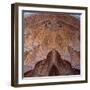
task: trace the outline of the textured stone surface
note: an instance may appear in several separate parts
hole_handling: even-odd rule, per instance
[[[80,21],[75,18],[76,17],[71,16],[68,14],[53,14],[45,13],[41,13],[39,14],[31,15],[24,18],[24,66],[29,68],[24,70],[24,72],[28,71],[29,70],[33,70],[38,62],[47,58],[48,53],[54,49],[55,50],[59,53],[62,59],[62,60],[66,60],[66,61],[70,62],[70,63],[73,68],[80,69]]]
[[[64,75],[75,75],[80,74],[80,71],[74,68],[72,68],[71,64],[67,61],[62,59],[60,55],[56,50],[53,50],[49,52],[46,59],[38,62],[35,66],[35,67],[31,72],[30,70],[24,74],[25,77],[36,76],[49,76]]]

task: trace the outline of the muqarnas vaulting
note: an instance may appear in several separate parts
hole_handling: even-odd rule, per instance
[[[78,19],[75,15],[63,13],[45,13],[47,12],[32,13],[28,12],[28,14],[25,14],[26,12],[24,14],[24,51],[24,66],[23,64],[24,70],[24,77],[31,77],[48,76],[56,76],[73,75],[80,75],[80,19]]]

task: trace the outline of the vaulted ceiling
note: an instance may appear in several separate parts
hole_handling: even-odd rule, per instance
[[[72,66],[72,67],[77,68],[80,66],[80,20],[76,19],[75,17],[71,16],[68,14],[58,13],[60,14],[50,13],[38,13],[40,14],[31,15],[24,18],[24,65],[30,69],[32,70],[39,61],[46,59],[48,53],[54,49],[58,51],[61,56],[62,59],[70,62]]]

